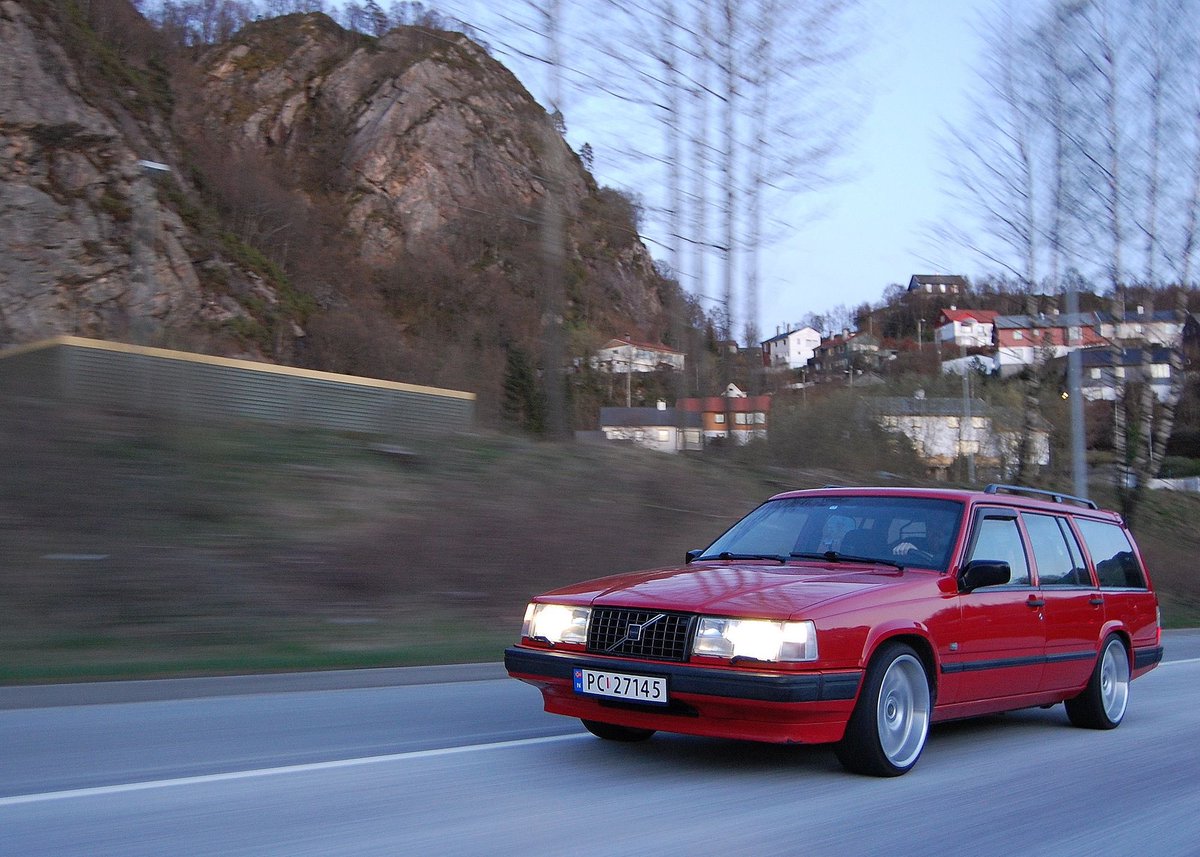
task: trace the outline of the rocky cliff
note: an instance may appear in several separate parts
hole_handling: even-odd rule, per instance
[[[254,22],[229,42],[197,52],[172,48],[123,0],[0,0],[0,197],[0,346],[62,332],[163,344],[476,389],[484,405],[497,397],[505,354],[517,347],[536,357],[548,323],[570,330],[565,358],[579,356],[597,339],[633,330],[660,337],[666,289],[635,231],[631,201],[597,186],[541,108],[510,73],[461,33],[402,27],[377,39],[346,31],[319,13]],[[547,268],[545,249],[557,236],[563,252],[556,268]]]

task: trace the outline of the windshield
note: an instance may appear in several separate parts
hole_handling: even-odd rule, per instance
[[[814,497],[810,498],[787,498],[767,502],[749,514],[706,549],[701,559],[755,556],[785,558],[829,555],[830,559],[852,558],[902,564],[907,567],[944,569],[947,565],[962,513],[962,504],[957,501],[915,498],[863,497]]]

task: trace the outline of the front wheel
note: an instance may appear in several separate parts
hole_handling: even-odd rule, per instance
[[[925,745],[930,721],[932,696],[925,666],[915,651],[905,643],[891,643],[882,647],[869,664],[859,698],[848,723],[844,738],[834,748],[841,764],[852,772],[884,777],[903,775],[915,765]]]
[[[1111,634],[1106,640],[1085,690],[1078,696],[1065,701],[1066,710],[1071,723],[1079,727],[1104,730],[1116,728],[1123,719],[1128,703],[1130,675],[1130,666],[1128,652],[1119,637]]]
[[[584,719],[581,721],[586,729],[594,735],[606,740],[626,742],[637,742],[647,740],[653,735],[655,730],[628,727]]]

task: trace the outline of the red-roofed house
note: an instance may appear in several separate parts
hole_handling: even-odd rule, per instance
[[[989,347],[994,344],[994,321],[998,314],[996,311],[977,309],[958,309],[952,307],[941,311],[936,332],[936,340],[939,346],[973,347],[980,348]]]
[[[699,398],[683,398],[676,401],[676,408],[686,412],[697,412],[701,414],[702,431],[706,440],[728,438],[736,443],[745,444],[753,438],[766,438],[771,400],[770,396],[748,396],[735,385],[730,384],[724,395]]]

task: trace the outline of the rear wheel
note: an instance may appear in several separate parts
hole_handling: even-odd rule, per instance
[[[932,703],[932,696],[925,666],[915,651],[905,643],[891,643],[882,647],[869,664],[859,699],[849,720],[844,738],[834,748],[844,768],[857,773],[887,777],[904,774],[916,764],[927,739]]]
[[[581,721],[586,729],[594,735],[603,739],[624,742],[637,742],[646,740],[654,734],[655,730],[628,727],[584,719]]]
[[[1079,727],[1097,729],[1112,729],[1118,726],[1123,719],[1128,703],[1130,675],[1130,666],[1128,653],[1121,639],[1115,635],[1110,635],[1105,642],[1086,688],[1079,696],[1066,700],[1065,705],[1070,722]]]

